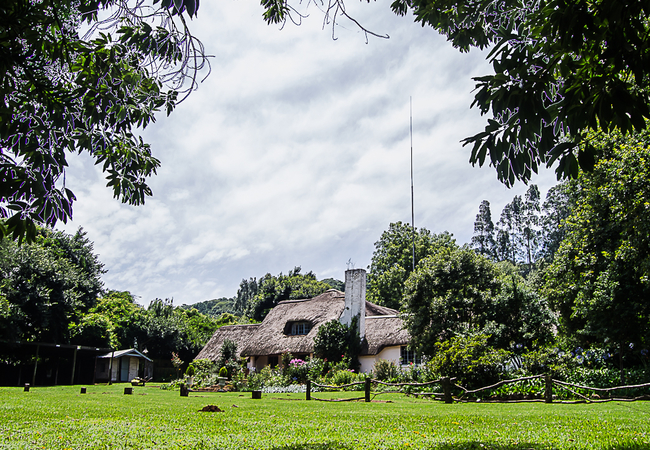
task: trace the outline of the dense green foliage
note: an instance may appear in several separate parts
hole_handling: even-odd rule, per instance
[[[545,292],[554,308],[560,313],[562,333],[584,346],[597,342],[626,353],[636,353],[650,346],[650,305],[647,300],[650,293],[648,277],[650,265],[650,137],[647,132],[632,138],[615,137],[607,140],[593,140],[603,157],[592,173],[582,174],[578,181],[580,193],[575,208],[565,222],[566,234],[547,273]]]
[[[176,352],[183,361],[191,360],[207,342],[221,324],[217,319],[201,314],[197,310],[174,307],[171,300],[154,299],[146,309],[137,304],[130,293],[111,291],[99,300],[97,306],[90,310],[90,315],[85,317],[79,326],[72,324],[71,328],[77,329],[77,343],[85,342],[92,337],[84,326],[86,320],[91,317],[95,320],[101,319],[101,323],[106,325],[105,341],[96,340],[96,345],[115,348],[137,348],[143,351],[146,347],[149,357],[169,360],[172,352]]]
[[[240,359],[237,350],[237,345],[233,340],[225,339],[219,351],[219,356],[216,362],[216,368],[221,371],[225,370],[226,376],[231,377],[235,371],[240,368]]]
[[[287,300],[311,298],[316,296],[331,288],[329,284],[317,280],[312,271],[302,275],[300,267],[296,267],[286,275],[281,274],[274,276],[268,273],[259,279],[242,280],[235,302],[235,310],[257,321],[263,320],[270,310],[277,305],[280,301]]]
[[[234,306],[234,299],[230,298],[222,297],[223,298],[213,299],[195,303],[190,305],[181,305],[181,308],[186,309],[195,309],[201,313],[212,317],[217,318],[224,314],[228,314],[232,315],[235,311]]]
[[[469,336],[478,333],[489,335],[489,344],[497,348],[512,350],[527,348],[552,342],[552,329],[554,318],[545,302],[528,286],[515,267],[507,263],[497,264],[467,247],[444,248],[436,254],[422,261],[406,283],[402,317],[411,337],[410,345],[420,353],[432,357],[438,352],[437,344],[458,336]]]
[[[433,234],[427,229],[414,230],[410,225],[400,222],[389,224],[389,229],[383,232],[380,240],[375,243],[375,248],[369,268],[367,294],[367,299],[372,302],[395,309],[399,309],[402,301],[404,284],[413,271],[414,265],[418,265],[421,260],[433,254],[442,248],[455,245],[455,241],[450,233]]]
[[[226,315],[216,319],[202,314],[195,309],[185,309],[174,307],[171,300],[154,299],[147,308],[140,306],[129,292],[104,291],[101,276],[104,272],[103,265],[93,251],[93,246],[81,228],[74,235],[38,228],[35,241],[21,245],[10,239],[0,239],[0,340],[93,346],[104,348],[124,349],[129,348],[147,349],[150,357],[168,359],[175,350],[183,360],[191,360],[206,343],[218,327],[237,321],[233,315]],[[11,360],[20,360],[23,356],[12,353]],[[0,346],[0,358],[6,356]]]
[[[34,243],[20,246],[16,242],[6,239],[0,240],[0,296],[2,300],[4,313],[0,317],[0,339],[6,339],[39,342],[45,341],[61,344],[70,343],[71,335],[67,324],[80,320],[94,306],[102,288],[101,276],[104,267],[93,252],[93,246],[81,229],[73,235],[38,228]],[[94,318],[87,318],[87,326],[89,327]]]
[[[504,371],[503,367],[507,364],[510,355],[504,349],[496,349],[488,344],[488,336],[483,334],[468,336],[455,336],[443,342],[436,342],[434,352],[429,364],[429,370],[437,374],[458,379],[455,383],[471,389],[487,386],[499,382]]]
[[[53,449],[76,448],[167,449],[178,448],[207,449],[245,448],[287,450],[417,449],[452,450],[488,448],[498,450],[568,448],[577,449],[644,449],[650,446],[647,424],[650,405],[646,402],[592,405],[498,404],[463,403],[450,405],[394,394],[384,394],[376,398],[390,403],[327,402],[304,401],[304,394],[265,394],[261,400],[252,400],[249,395],[191,393],[189,397],[180,397],[177,391],[160,390],[154,387],[136,387],[133,395],[123,395],[123,386],[89,386],[87,395],[79,395],[79,386],[34,389],[27,394],[18,388],[0,388],[0,438],[4,448],[43,447]],[[359,392],[345,393],[318,393],[323,398],[359,397]],[[208,404],[217,405],[223,413],[197,412]]]
[[[314,340],[314,354],[319,358],[334,362],[345,361],[349,368],[357,370],[359,365],[358,358],[361,348],[361,341],[358,328],[358,317],[354,317],[350,326],[343,324],[337,320],[332,320],[321,325]]]
[[[164,108],[168,115],[178,102],[179,91],[188,92],[196,86],[195,76],[206,61],[200,42],[191,35],[182,14],[196,15],[197,0],[149,1],[134,5],[125,0],[4,0],[0,13],[0,119],[0,217],[9,219],[0,224],[0,238],[10,234],[15,238],[33,240],[36,235],[36,224],[54,225],[71,217],[75,194],[65,185],[67,154],[86,152],[101,166],[115,197],[134,205],[142,204],[151,192],[145,180],[155,173],[160,163],[151,153],[149,145],[133,133],[134,129],[145,127],[154,120],[155,113]],[[185,79],[191,82],[182,89]]]

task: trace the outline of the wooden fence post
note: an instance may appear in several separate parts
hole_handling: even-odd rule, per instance
[[[552,398],[553,394],[552,387],[552,379],[550,374],[546,374],[545,377],[545,393],[544,395],[545,399],[545,403],[552,403],[553,399]]]
[[[449,377],[444,377],[441,381],[442,389],[443,387],[444,399],[445,403],[449,404],[453,403],[453,398],[451,392],[451,388],[450,381]]]
[[[371,378],[370,377],[366,377],[365,382],[365,402],[370,402],[371,380]]]
[[[29,383],[25,383],[24,386],[24,392],[29,392],[30,388],[30,384]]]
[[[189,391],[188,387],[183,383],[181,383],[180,386],[180,396],[184,397],[188,397]]]
[[[311,380],[309,379],[307,379],[306,384],[306,400],[311,400]]]

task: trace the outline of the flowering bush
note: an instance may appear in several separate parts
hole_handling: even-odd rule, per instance
[[[291,359],[287,368],[284,372],[284,375],[289,378],[290,382],[295,383],[305,383],[309,375],[309,367],[308,363],[301,359],[295,358]]]

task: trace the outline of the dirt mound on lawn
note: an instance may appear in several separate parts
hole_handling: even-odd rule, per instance
[[[217,406],[215,405],[208,405],[199,410],[199,412],[225,412]]]

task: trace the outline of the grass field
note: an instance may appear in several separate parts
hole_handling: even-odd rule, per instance
[[[353,402],[331,403],[304,400],[304,394],[264,394],[262,400],[253,400],[250,393],[191,393],[189,397],[180,397],[178,391],[166,391],[153,387],[134,387],[134,395],[122,395],[125,385],[89,386],[87,394],[80,394],[80,386],[34,388],[28,393],[20,388],[0,388],[0,449],[222,449],[240,448],[285,450],[292,449],[314,450],[337,449],[498,449],[650,449],[650,402],[586,404],[489,404],[461,403],[449,405],[428,400],[418,400],[397,394],[381,395],[375,399],[391,402]],[[219,406],[225,412],[198,412],[201,408],[210,404]],[[359,393],[317,394],[323,397],[359,396]]]

